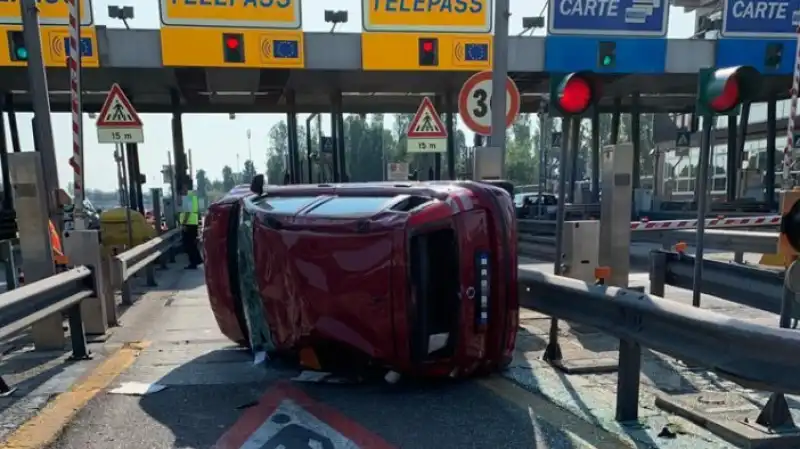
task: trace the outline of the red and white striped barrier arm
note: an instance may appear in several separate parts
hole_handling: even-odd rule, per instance
[[[734,228],[745,227],[776,226],[781,224],[781,215],[772,215],[770,216],[744,217],[718,218],[705,219],[705,228]],[[631,231],[654,231],[669,230],[692,229],[697,227],[698,220],[676,220],[654,221],[641,221],[631,222]]]

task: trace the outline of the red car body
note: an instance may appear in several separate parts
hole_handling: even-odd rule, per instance
[[[237,253],[239,244],[252,245],[253,279],[263,317],[270,336],[270,350],[293,351],[322,342],[335,342],[358,352],[373,362],[399,372],[423,376],[460,376],[493,370],[510,363],[518,325],[516,231],[513,202],[506,191],[488,184],[469,182],[437,182],[433,183],[267,186],[263,196],[239,191],[209,206],[204,229],[205,274],[211,306],[222,333],[236,342],[248,344],[248,319],[245,315],[239,276],[243,270]],[[245,229],[252,239],[243,244],[239,231],[242,212],[252,217],[252,226]]]

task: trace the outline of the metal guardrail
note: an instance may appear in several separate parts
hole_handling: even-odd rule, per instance
[[[173,259],[172,249],[181,242],[181,230],[173,229],[155,238],[117,255],[113,258],[115,287],[120,288],[123,304],[132,304],[129,280],[141,270],[145,270],[147,286],[156,286],[153,263],[159,261],[163,267],[166,262],[163,256]]]
[[[750,253],[771,254],[777,250],[778,232],[755,232],[736,230],[705,230],[704,235],[704,247],[713,249],[738,253]],[[524,220],[518,222],[520,250],[524,256],[526,251],[532,254],[542,254],[552,256],[555,238],[547,234],[535,231],[530,224],[523,224]],[[664,248],[669,248],[676,243],[683,242],[693,244],[696,238],[696,232],[692,230],[666,230],[631,233],[631,241],[639,243],[658,243]]]
[[[67,310],[72,347],[72,359],[85,359],[89,357],[86,342],[80,304],[84,299],[97,295],[96,282],[93,271],[89,267],[81,266],[23,286],[0,295],[0,340],[29,327],[35,323],[60,312]],[[14,392],[0,377],[0,396],[8,396]]]
[[[617,396],[617,421],[632,421],[637,419],[642,346],[706,368],[725,378],[745,387],[777,393],[800,393],[800,376],[786,375],[800,370],[800,359],[795,348],[800,347],[800,332],[757,325],[716,313],[682,304],[653,295],[614,287],[589,285],[583,282],[524,268],[519,268],[520,305],[554,317],[590,326],[620,339]],[[552,345],[558,345],[557,332],[551,332],[551,339],[547,353],[560,355],[560,349],[553,350]]]
[[[785,291],[784,286],[785,272],[766,269],[733,263],[704,259],[700,287],[702,293],[718,297],[725,300],[760,310],[777,314],[781,314],[782,298]],[[650,256],[651,260],[650,278],[651,292],[659,296],[664,296],[665,285],[691,290],[693,286],[695,257],[680,253],[664,251],[653,251]],[[796,307],[793,318],[800,318],[800,307]]]

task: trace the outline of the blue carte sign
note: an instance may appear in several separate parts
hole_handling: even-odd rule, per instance
[[[722,35],[726,37],[790,38],[795,35],[797,26],[800,21],[800,0],[724,0],[723,13]]]
[[[549,9],[548,32],[554,35],[594,35],[623,36],[645,36],[664,37],[667,32],[669,0],[549,0]]]

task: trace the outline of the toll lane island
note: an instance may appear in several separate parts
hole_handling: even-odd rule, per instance
[[[381,11],[386,12],[404,12],[425,13],[429,12],[452,13],[470,13],[477,14],[484,10],[484,0],[373,0],[373,5],[372,10],[377,12]]]
[[[241,7],[245,8],[249,7],[256,8],[288,8],[292,6],[292,0],[171,0],[173,5],[196,6],[225,7],[231,7],[236,8]]]

